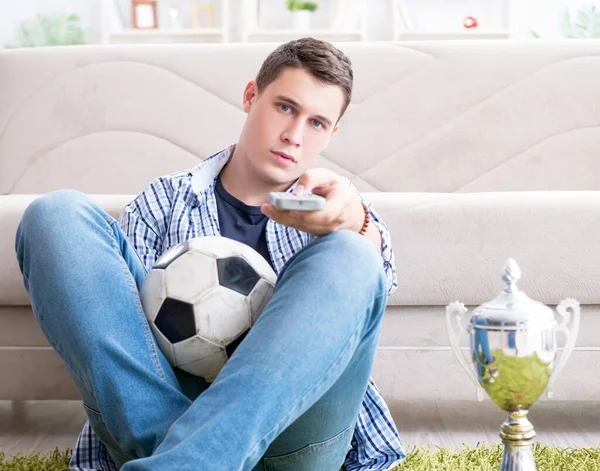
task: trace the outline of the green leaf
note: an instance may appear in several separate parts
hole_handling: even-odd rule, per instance
[[[315,1],[292,0],[287,0],[286,3],[287,8],[291,11],[296,11],[305,10],[313,12],[318,9],[318,5]]]
[[[15,44],[11,44],[11,47],[34,47],[85,44],[85,32],[80,24],[80,18],[78,14],[49,13],[44,15],[38,14],[32,19],[21,22],[18,31],[18,42]]]
[[[582,7],[578,12],[578,18],[579,22],[583,24],[587,24],[588,23],[590,19],[590,15],[589,8],[585,7]]]
[[[562,35],[569,38],[595,38],[600,37],[600,9],[593,5],[591,6],[585,6],[579,9],[575,15],[577,19],[576,21],[572,20],[567,6],[565,9],[559,20],[559,26]]]
[[[570,11],[569,11],[568,7],[564,7],[563,11],[559,18],[559,29],[561,33],[564,37],[571,38],[573,37],[573,29],[571,23]]]

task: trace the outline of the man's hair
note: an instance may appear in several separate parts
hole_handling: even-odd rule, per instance
[[[305,70],[322,83],[340,87],[344,94],[344,101],[339,118],[343,115],[351,100],[353,81],[353,73],[350,59],[330,43],[312,38],[302,38],[282,44],[267,56],[258,73],[256,80],[259,95],[271,82],[277,79],[281,72],[286,68],[301,68]]]

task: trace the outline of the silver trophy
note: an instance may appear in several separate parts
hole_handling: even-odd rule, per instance
[[[580,315],[580,304],[574,299],[563,299],[556,308],[562,320],[557,322],[554,311],[547,306],[531,299],[515,285],[521,276],[519,267],[513,259],[508,259],[502,278],[506,285],[503,291],[494,299],[474,309],[467,327],[463,328],[463,318],[468,312],[463,303],[451,302],[446,308],[447,327],[452,347],[459,361],[476,385],[478,400],[483,400],[483,389],[497,406],[509,414],[501,427],[500,436],[505,447],[500,471],[536,471],[531,445],[536,432],[527,417],[530,408],[546,389],[548,398],[552,397],[552,385],[573,350],[579,327]],[[469,337],[471,358],[474,368],[469,365],[459,346],[460,334],[466,331]],[[557,362],[557,332],[562,332],[566,338],[564,350]]]

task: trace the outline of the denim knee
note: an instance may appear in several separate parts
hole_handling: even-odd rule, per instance
[[[370,240],[354,231],[348,230],[339,230],[317,239],[328,244],[328,252],[332,253],[336,260],[342,260],[348,262],[344,264],[345,269],[343,274],[349,285],[372,287],[379,295],[387,293],[386,277],[381,254],[375,247]]]
[[[37,242],[41,242],[45,233],[56,224],[65,224],[69,214],[74,215],[80,213],[80,209],[89,198],[84,193],[74,190],[57,190],[43,195],[37,198],[27,206],[17,228],[15,240],[15,250],[17,254],[17,259],[22,263],[23,253],[23,244],[31,240],[30,237],[34,237]]]
[[[89,201],[89,198],[84,193],[74,190],[58,190],[42,195],[29,204],[24,213],[19,226],[29,230],[40,226],[44,226],[49,222],[54,223],[58,214],[64,215],[70,212],[77,212],[84,202]]]

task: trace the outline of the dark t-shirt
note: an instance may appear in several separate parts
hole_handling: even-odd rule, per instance
[[[264,257],[273,269],[274,267],[268,251],[265,230],[268,219],[261,211],[259,206],[251,206],[247,205],[230,194],[226,191],[221,182],[220,177],[217,177],[215,192],[216,202],[221,235],[241,242],[251,247]]]

